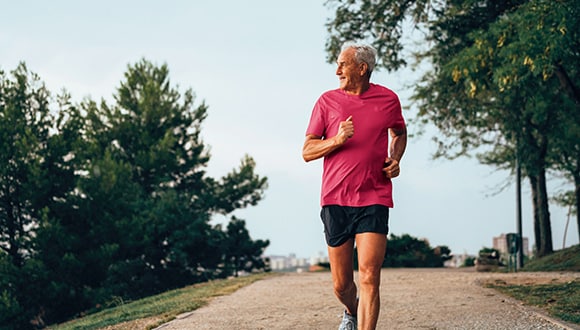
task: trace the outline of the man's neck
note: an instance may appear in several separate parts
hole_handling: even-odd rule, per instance
[[[346,93],[350,95],[361,95],[365,92],[370,88],[370,83],[367,79],[366,81],[362,81],[360,85],[355,88],[347,90],[345,90]]]

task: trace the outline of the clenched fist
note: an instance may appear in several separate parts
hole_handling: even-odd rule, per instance
[[[350,138],[354,135],[354,126],[352,120],[352,115],[351,115],[344,121],[340,122],[340,124],[337,135],[336,136],[340,144],[343,144]]]
[[[396,159],[388,158],[385,162],[382,169],[385,174],[387,178],[393,178],[397,177],[400,173],[400,170],[399,163]]]

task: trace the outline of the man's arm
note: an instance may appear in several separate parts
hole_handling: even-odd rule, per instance
[[[308,134],[305,141],[302,152],[303,158],[306,162],[324,157],[344,144],[348,139],[352,137],[354,133],[354,129],[352,121],[352,116],[349,116],[346,120],[340,123],[339,129],[337,135],[328,139],[323,139],[319,136]]]
[[[389,157],[385,161],[385,165],[383,170],[388,178],[392,178],[397,177],[400,173],[400,168],[399,164],[402,157],[406,148],[407,140],[407,134],[406,127],[399,129],[390,129],[391,141],[389,151]]]

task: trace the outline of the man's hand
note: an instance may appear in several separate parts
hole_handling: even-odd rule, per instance
[[[388,158],[385,162],[383,166],[383,170],[385,173],[386,177],[391,179],[396,177],[400,174],[400,170],[399,163],[396,159]]]
[[[347,140],[353,136],[354,132],[354,128],[352,120],[352,115],[351,115],[344,121],[340,122],[340,125],[336,137],[338,144],[344,144]]]

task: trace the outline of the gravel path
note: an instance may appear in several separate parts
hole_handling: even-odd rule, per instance
[[[510,274],[482,273],[461,269],[385,269],[382,273],[381,298],[381,312],[377,329],[576,329],[580,328],[551,318],[537,309],[526,306],[491,289],[484,288],[478,283],[489,280],[523,283],[546,283],[556,281],[568,281],[580,278],[580,273],[514,273]],[[230,295],[216,298],[207,306],[192,312],[181,315],[176,319],[157,328],[161,330],[188,329],[336,329],[341,319],[342,308],[332,293],[330,273],[293,273],[270,278],[256,282]]]

